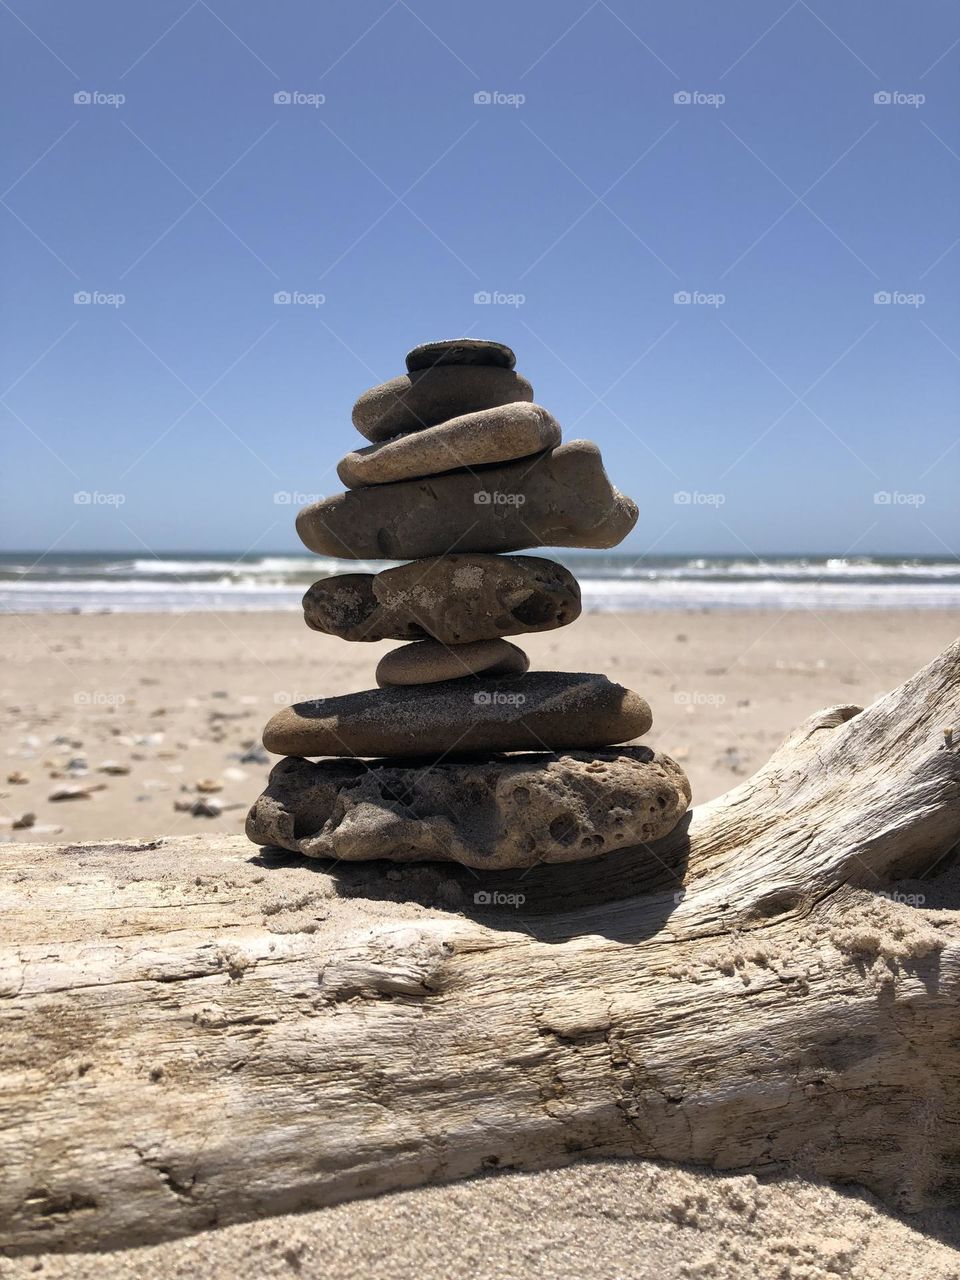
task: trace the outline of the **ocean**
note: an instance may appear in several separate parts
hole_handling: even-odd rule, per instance
[[[764,609],[864,610],[869,609],[960,609],[960,557],[840,556],[779,555],[756,558],[745,556],[638,556],[627,553],[561,552],[553,554],[575,573],[581,582],[585,611]],[[386,562],[330,560],[310,555],[209,553],[130,556],[118,553],[19,553],[0,554],[0,610],[13,613],[61,613],[296,610],[308,584],[330,573],[378,571]]]

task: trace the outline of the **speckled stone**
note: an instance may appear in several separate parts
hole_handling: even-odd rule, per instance
[[[670,833],[690,805],[690,783],[672,759],[641,746],[594,753],[528,754],[429,765],[331,760],[313,763],[295,757],[282,760],[272,771],[267,788],[251,809],[245,831],[253,843],[288,849],[311,857],[353,860],[383,859],[400,863],[421,860],[454,861],[473,868],[493,870],[592,859],[612,851],[635,850],[637,859],[652,858],[644,846]]]
[[[375,678],[380,687],[401,686],[432,683],[478,675],[493,677],[520,675],[529,669],[529,658],[520,648],[501,638],[450,646],[431,639],[407,644],[386,654],[378,664]]]
[[[309,628],[353,641],[416,640],[431,638],[452,645],[559,628],[576,620],[581,611],[580,589],[575,578],[564,566],[542,557],[482,555],[441,556],[387,569],[378,574],[341,574],[320,579],[309,588],[303,599],[304,618]]]
[[[477,752],[600,748],[638,738],[649,730],[653,719],[647,702],[637,694],[594,673],[531,672],[512,678],[475,677],[432,684],[375,689],[296,704],[276,712],[264,729],[263,746],[275,754],[306,756],[431,756]]]
[[[441,365],[472,365],[491,366],[513,369],[517,363],[515,353],[505,344],[489,340],[463,338],[459,339],[442,340],[420,344],[407,353],[405,364],[409,373]]]
[[[432,426],[457,416],[514,402],[533,400],[533,389],[527,380],[512,370],[486,365],[440,365],[398,377],[365,391],[354,404],[352,419],[358,431],[371,441],[379,442],[396,435]]]
[[[296,522],[300,538],[309,549],[321,555],[354,558],[416,559],[454,552],[504,552],[540,546],[607,548],[617,545],[633,528],[638,514],[636,505],[613,487],[605,473],[599,449],[589,441],[573,441],[530,458],[473,472],[456,471],[433,477],[351,490],[301,509]]]
[[[541,406],[525,402],[517,402],[460,416],[431,427],[348,453],[337,466],[338,475],[347,488],[376,485],[433,475],[452,470],[506,462],[526,457],[561,444],[561,429],[555,419]]]

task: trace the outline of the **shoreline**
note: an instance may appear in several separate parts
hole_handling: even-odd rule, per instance
[[[798,612],[894,614],[903,612],[960,613],[960,590],[954,587],[928,589],[918,584],[900,587],[845,583],[822,588],[816,583],[787,584],[779,580],[753,583],[645,583],[635,580],[579,578],[584,616],[613,613],[647,614],[652,613],[688,614]],[[221,588],[210,584],[118,583],[100,587],[106,598],[96,603],[85,597],[71,597],[59,584],[48,588],[30,587],[35,598],[19,597],[15,590],[0,588],[0,617],[173,615],[183,613],[300,613],[303,594],[316,578],[295,585]]]
[[[936,555],[814,555],[809,553],[704,555],[675,553],[666,555],[556,548],[532,548],[533,558],[561,563],[580,582],[585,612],[811,609],[817,611],[960,610],[960,559],[946,552]],[[24,614],[56,613],[169,613],[200,608],[222,612],[297,611],[304,591],[318,578],[344,573],[376,573],[400,562],[387,560],[344,560],[293,550],[286,552],[131,553],[105,552],[0,553],[0,612]]]

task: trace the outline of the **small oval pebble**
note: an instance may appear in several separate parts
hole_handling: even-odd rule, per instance
[[[435,425],[453,417],[518,401],[530,402],[534,399],[532,385],[515,371],[491,366],[441,365],[398,377],[368,390],[356,401],[352,414],[353,425],[369,440],[379,442],[400,434]]]
[[[376,682],[381,687],[426,684],[478,675],[500,676],[521,675],[529,669],[529,658],[520,648],[502,639],[494,639],[452,646],[448,646],[434,640],[415,642],[391,651],[381,660],[376,670]]]
[[[513,369],[517,363],[513,350],[504,344],[489,340],[463,338],[459,339],[442,340],[421,344],[412,349],[406,356],[407,371],[412,372],[440,365],[483,365]]]

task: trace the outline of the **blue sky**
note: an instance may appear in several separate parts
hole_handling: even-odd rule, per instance
[[[2,542],[5,549],[277,550],[297,548],[291,508],[275,495],[335,493],[337,458],[360,442],[350,423],[351,402],[370,384],[402,372],[405,349],[425,339],[466,334],[505,340],[568,436],[597,439],[614,482],[637,499],[642,516],[626,547],[639,553],[807,551],[945,553],[958,547],[960,357],[958,73],[960,14],[950,3],[638,3],[574,0],[454,5],[433,0],[97,3],[12,0],[0,8],[5,59],[2,234],[7,295],[2,334]],[[312,299],[277,305],[282,291]]]

